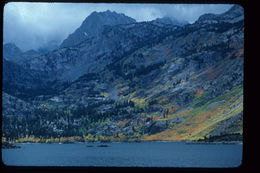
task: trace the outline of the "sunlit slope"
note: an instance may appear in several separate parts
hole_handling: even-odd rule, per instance
[[[238,86],[223,95],[211,100],[203,101],[204,95],[197,96],[192,106],[186,109],[178,111],[174,113],[169,114],[165,119],[183,118],[185,120],[180,123],[175,125],[170,124],[168,129],[162,132],[150,136],[146,136],[142,139],[147,140],[195,140],[202,139],[211,135],[232,134],[237,134],[235,133],[243,134],[243,123],[241,113],[243,113],[243,95],[242,86]],[[205,102],[201,107],[196,105],[201,102]],[[232,124],[227,122],[233,119]],[[217,129],[223,129],[221,130]]]

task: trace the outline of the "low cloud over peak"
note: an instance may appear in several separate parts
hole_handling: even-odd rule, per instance
[[[107,4],[99,3],[44,3],[19,2],[10,2],[4,6],[4,43],[13,42],[24,51],[31,49],[37,49],[48,45],[49,41],[54,40],[61,43],[66,37],[77,29],[88,15],[95,11],[100,12],[109,10],[124,14],[135,19],[137,21],[149,21],[166,16],[175,18],[181,20],[185,20],[192,24],[199,16],[205,13],[213,13],[218,14],[226,11],[233,5],[219,5],[211,4],[207,5],[185,4],[119,4],[111,3]]]

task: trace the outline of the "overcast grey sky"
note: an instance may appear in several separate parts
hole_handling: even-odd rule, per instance
[[[218,14],[226,11],[233,5],[227,4],[209,4],[205,5],[199,4],[122,4],[110,3],[106,4],[100,3],[49,3],[12,2],[5,5],[4,10],[4,43],[13,42],[24,51],[31,49],[37,49],[52,40],[62,41],[79,27],[85,18],[94,11],[99,12],[109,10],[124,14],[137,20],[138,22],[143,21],[149,21],[161,17],[167,16],[182,20],[185,20],[191,23],[198,19],[199,16],[205,13],[213,13]]]

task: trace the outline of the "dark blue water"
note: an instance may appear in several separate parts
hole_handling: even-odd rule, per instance
[[[223,145],[223,144],[216,145],[194,144],[185,144],[185,142],[144,142],[140,143],[106,143],[110,147],[97,147],[98,143],[94,143],[90,144],[86,143],[66,144],[18,144],[22,148],[14,149],[2,149],[2,162],[7,165],[28,166],[109,166],[124,167],[128,166],[147,167],[208,167],[212,168],[221,167],[238,167],[242,162],[242,144]],[[92,145],[95,147],[87,147],[87,145]]]

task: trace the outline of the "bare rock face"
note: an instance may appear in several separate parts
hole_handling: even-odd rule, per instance
[[[147,128],[144,130],[149,134],[153,134],[161,132],[165,130],[165,128],[166,130],[168,126],[168,122],[164,120],[159,120],[161,121],[154,121],[146,123]]]
[[[82,42],[83,41],[92,37],[97,37],[103,30],[105,25],[112,26],[122,24],[136,23],[137,22],[133,19],[123,14],[117,14],[116,12],[112,12],[108,10],[109,11],[101,12],[94,12],[89,15],[83,22],[79,28],[73,33],[69,35],[67,39],[66,38],[60,46],[61,47],[69,47],[74,46]]]
[[[169,33],[173,31],[175,28],[154,25],[150,23],[137,23],[135,24],[124,25],[116,26],[104,26],[102,32],[98,37],[94,37],[86,40],[77,46],[65,48],[61,48],[55,51],[50,52],[47,54],[37,57],[31,59],[22,63],[22,66],[29,68],[31,70],[37,70],[43,73],[48,74],[50,78],[55,79],[63,80],[64,81],[68,80],[72,81],[76,79],[82,75],[86,73],[93,72],[98,72],[104,68],[107,65],[115,62],[142,46],[148,43],[150,44],[157,41],[158,42]]]
[[[221,14],[216,15],[214,14],[205,14],[199,17],[200,18],[196,21],[199,23],[215,23],[220,22],[235,23],[244,19],[244,10],[242,6],[238,5],[234,5],[234,6],[230,8],[231,9],[226,12]]]

